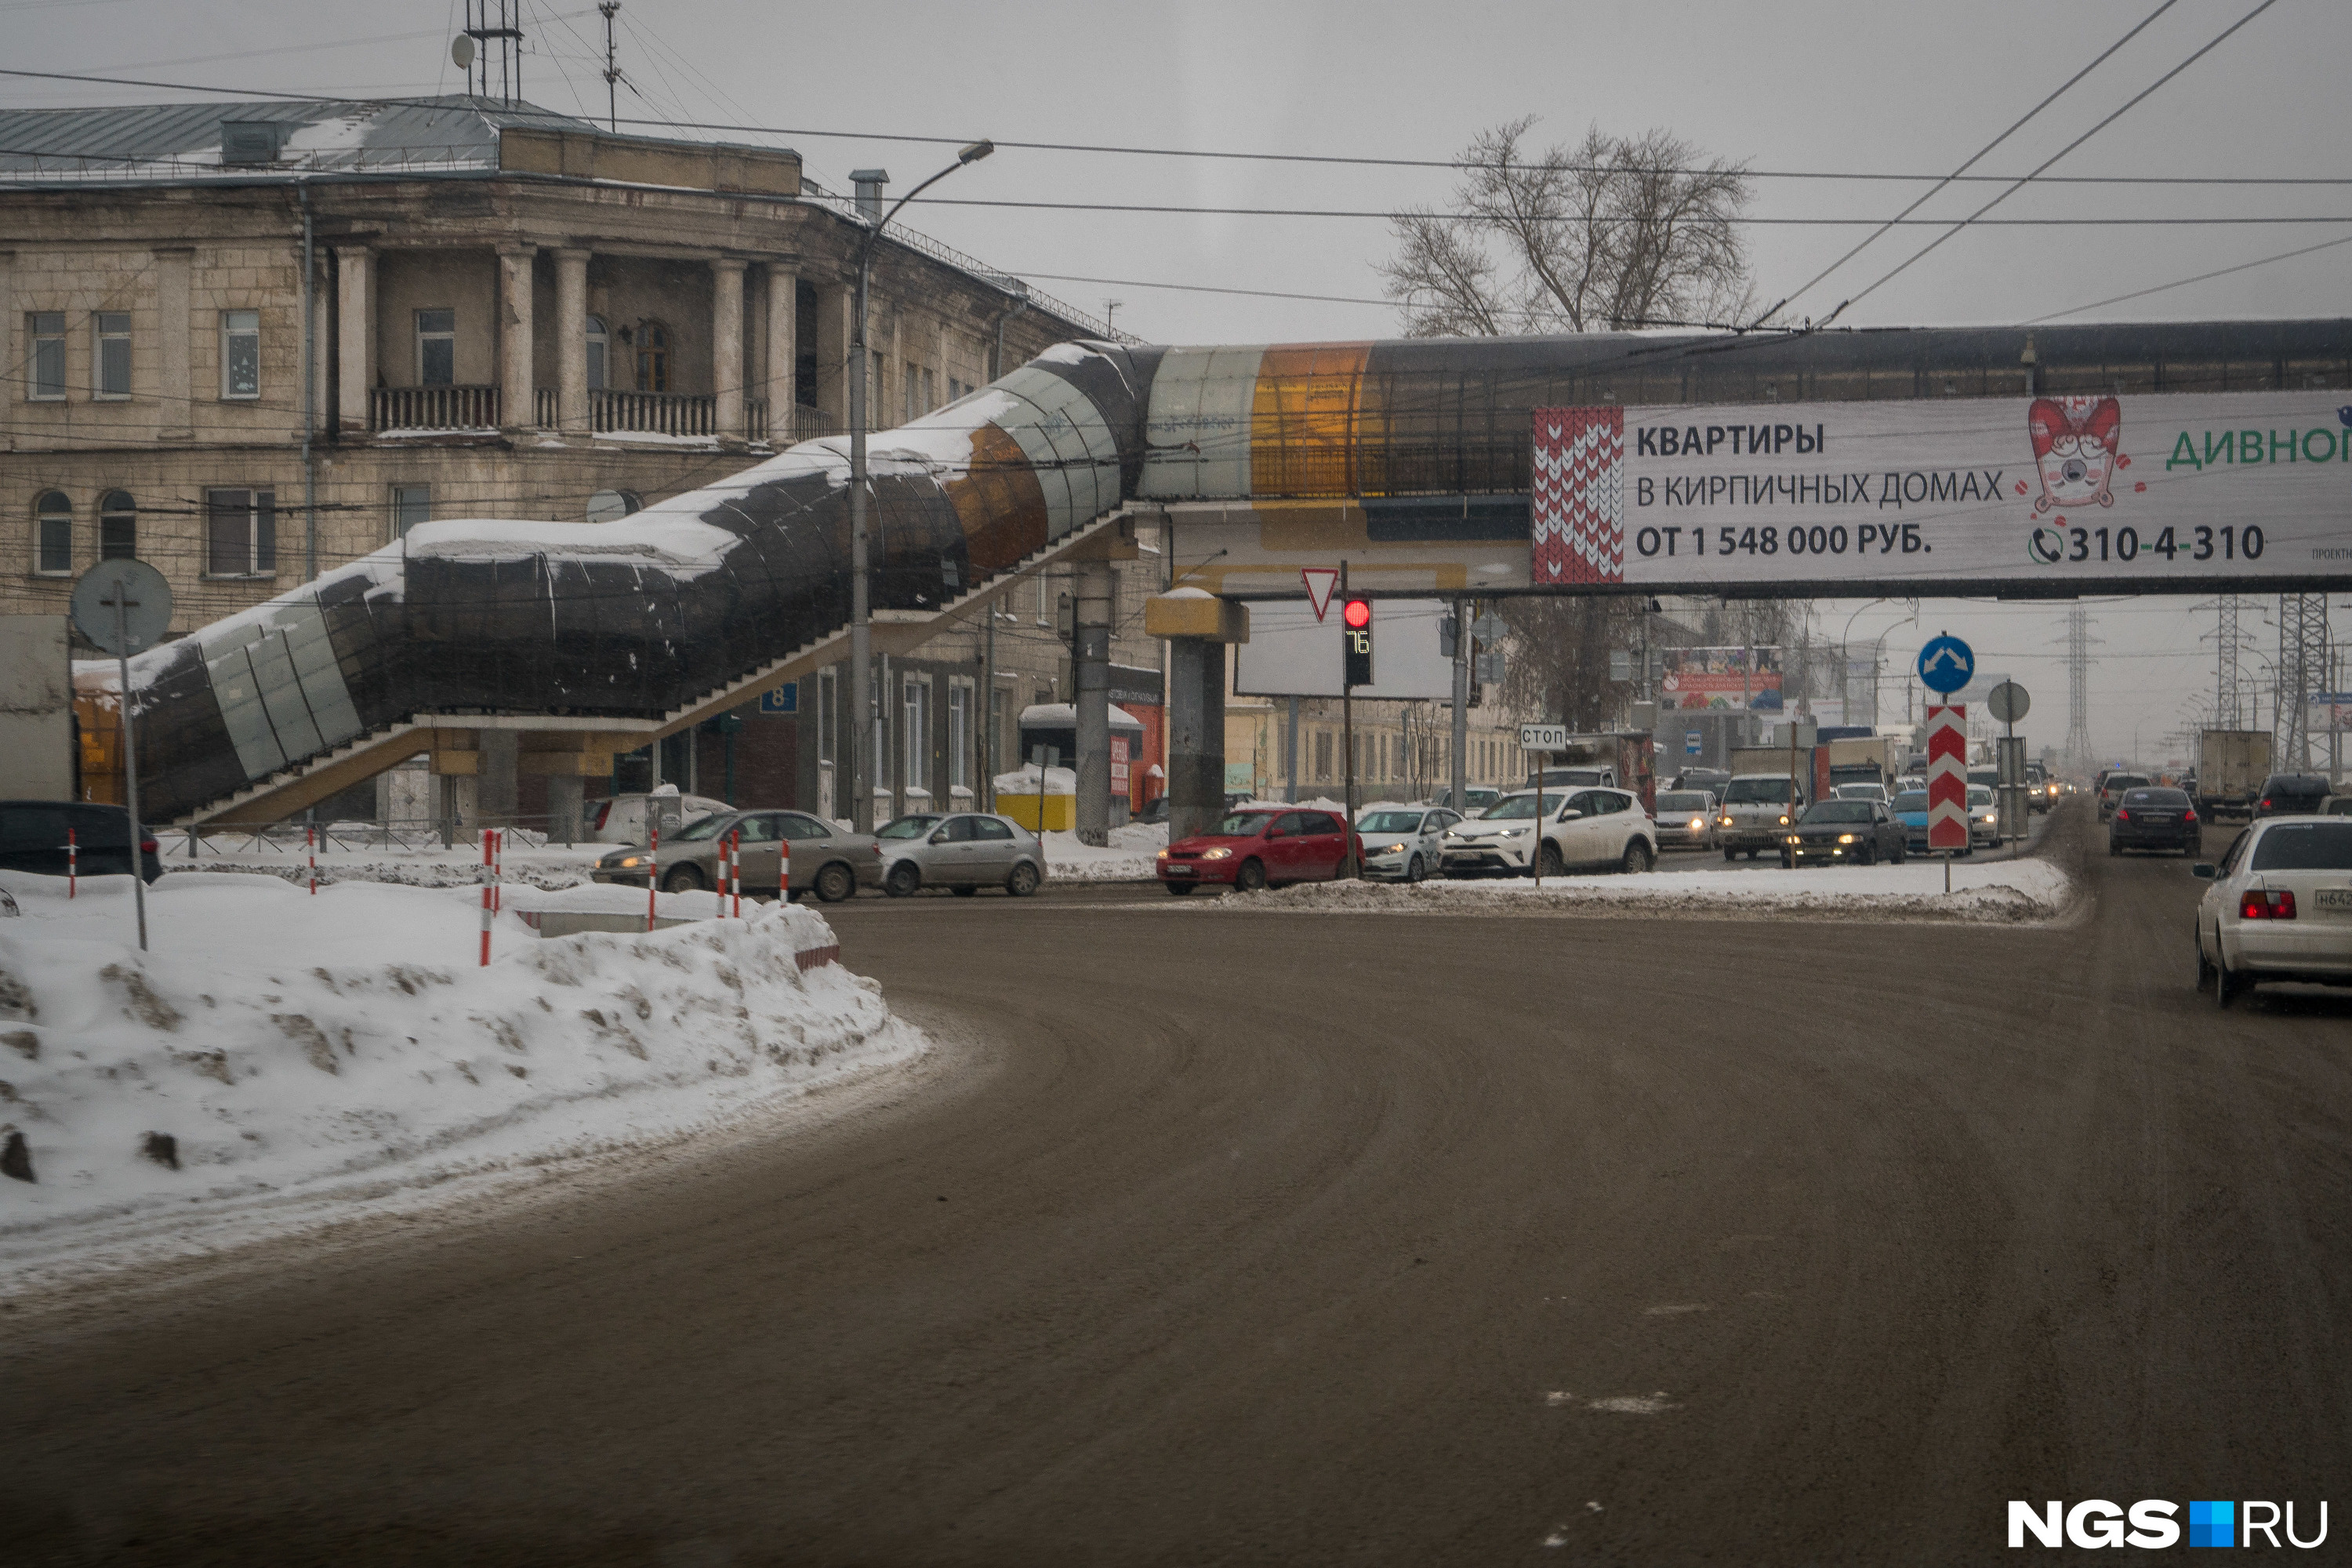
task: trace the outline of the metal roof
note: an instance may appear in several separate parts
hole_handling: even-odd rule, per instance
[[[506,125],[594,132],[591,122],[530,105],[461,95],[404,101],[276,100],[47,110],[0,110],[0,179],[12,184],[175,183],[210,179],[249,180],[322,173],[412,173],[493,171],[499,167],[499,130]],[[281,151],[271,163],[223,163],[224,123],[263,122],[278,128]]]

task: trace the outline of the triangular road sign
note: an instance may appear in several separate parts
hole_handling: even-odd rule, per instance
[[[1323,620],[1339,577],[1338,570],[1326,568],[1302,568],[1301,573],[1318,623]]]

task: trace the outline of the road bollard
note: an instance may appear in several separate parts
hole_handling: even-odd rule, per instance
[[[492,879],[494,872],[492,833],[486,828],[483,833],[482,852],[479,951],[479,965],[487,967],[490,960],[493,917],[493,892]]]
[[[741,919],[740,900],[740,828],[730,833],[730,878],[734,918]]]
[[[76,830],[68,828],[68,897],[70,900],[78,897],[78,836]]]
[[[310,896],[315,897],[317,890],[315,840],[316,827],[306,826],[306,856],[308,862]]]
[[[647,860],[648,895],[645,930],[650,934],[656,928],[656,903],[658,887],[658,823],[651,827]]]

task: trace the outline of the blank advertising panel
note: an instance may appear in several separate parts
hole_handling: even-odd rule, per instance
[[[1342,648],[1341,600],[1335,595],[1320,623],[1304,600],[1254,601],[1250,605],[1250,640],[1235,647],[1235,695],[1339,697],[1341,692]],[[1449,610],[1444,599],[1373,599],[1373,685],[1355,687],[1355,695],[1373,699],[1451,699],[1453,662],[1440,651],[1440,620]]]

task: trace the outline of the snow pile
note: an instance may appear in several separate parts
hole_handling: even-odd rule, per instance
[[[994,776],[993,784],[998,795],[1034,795],[1039,794],[1039,771],[1034,762],[1016,770]],[[1076,795],[1076,776],[1074,768],[1055,766],[1044,771],[1045,793],[1051,795]]]
[[[1539,890],[1530,879],[1431,881],[1417,885],[1362,882],[1310,883],[1250,895],[1229,895],[1205,906],[1225,910],[1335,912],[1496,914],[1597,913],[1685,917],[1780,915],[1824,915],[1850,918],[1928,918],[1996,923],[2045,921],[2062,912],[2074,897],[2075,884],[2064,870],[2046,859],[2031,859],[1951,868],[1952,893],[1945,894],[1941,864],[1727,871],[1718,873],[1653,872],[1639,875],[1547,878]]]
[[[71,904],[59,879],[0,873],[25,913],[0,925],[0,1170],[19,1179],[0,1181],[0,1281],[145,1252],[201,1250],[267,1228],[347,1217],[355,1206],[458,1177],[527,1176],[551,1161],[675,1138],[777,1099],[921,1053],[923,1037],[893,1018],[872,984],[824,960],[837,940],[814,912],[778,904],[647,934],[537,938],[509,906],[495,924],[493,963],[478,967],[478,895],[352,882],[308,895],[271,878],[165,876],[148,894],[152,952],[137,952],[127,878],[89,879]]]
[[[1044,836],[1050,879],[1066,882],[1146,880],[1156,879],[1156,853],[1168,843],[1166,825],[1129,824],[1109,829],[1108,847],[1098,847],[1083,844],[1073,832],[1050,831]]]

